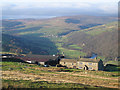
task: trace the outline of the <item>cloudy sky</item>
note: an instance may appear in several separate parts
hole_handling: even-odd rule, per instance
[[[12,18],[12,16],[20,16],[25,18],[26,16],[27,18],[34,17],[48,17],[60,16],[77,15],[81,15],[79,14],[88,15],[117,15],[118,4],[119,0],[18,0],[2,0],[0,4],[0,7],[2,7],[2,14],[4,18],[7,18],[8,16]]]

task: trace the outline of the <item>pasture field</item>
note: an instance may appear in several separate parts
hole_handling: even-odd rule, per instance
[[[71,48],[70,49],[63,47],[63,43],[58,43],[56,44],[58,51],[59,49],[60,53],[64,52],[64,55],[70,58],[76,58],[80,56],[85,56],[87,54],[79,50],[73,50],[76,49],[82,49],[76,45],[70,45]]]
[[[82,48],[76,45],[69,45],[70,48],[81,50]]]
[[[118,86],[118,80],[119,74],[116,72],[118,71],[113,72],[101,71],[86,71],[78,69],[68,69],[64,67],[43,67],[38,65],[25,63],[17,62],[3,62],[5,61],[1,62],[2,66],[2,80],[3,88],[116,88],[117,90]]]

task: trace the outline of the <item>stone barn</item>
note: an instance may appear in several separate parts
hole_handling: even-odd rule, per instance
[[[76,64],[77,60],[73,59],[61,59],[60,62],[61,65],[64,66],[68,67],[69,68],[76,68],[76,66],[77,62]]]
[[[62,59],[60,60],[60,64],[63,66],[65,66],[69,68],[74,68],[86,70],[103,70],[104,68],[103,61],[101,59],[93,58],[95,59],[89,58],[79,58],[78,60],[74,59]]]

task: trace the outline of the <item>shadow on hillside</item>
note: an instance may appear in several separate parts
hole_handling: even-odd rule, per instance
[[[40,37],[41,35],[41,33],[35,34],[37,33],[33,34],[29,34],[20,36],[21,37],[28,41],[28,43],[30,44],[26,45],[30,50],[32,53],[33,54],[49,55],[57,54],[58,50],[54,42],[53,42],[47,37]]]

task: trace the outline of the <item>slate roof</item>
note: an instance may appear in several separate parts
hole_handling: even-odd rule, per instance
[[[45,59],[54,59],[54,61],[57,57],[58,56],[48,55],[26,55],[26,57],[36,58]]]
[[[69,62],[76,63],[78,61],[74,59],[61,59],[60,62]]]
[[[96,59],[88,58],[81,58],[77,61],[88,62],[98,63],[100,60],[101,59]]]
[[[75,63],[79,61],[84,62],[90,62],[97,63],[101,60],[100,59],[96,59],[86,58],[80,58],[79,60],[71,59],[62,59],[61,62],[71,62]]]
[[[1,56],[13,56],[13,54],[1,54]]]
[[[15,57],[21,59],[25,61],[32,61],[45,62],[51,60],[55,60],[59,57],[56,56],[48,55],[27,55],[23,57]]]

